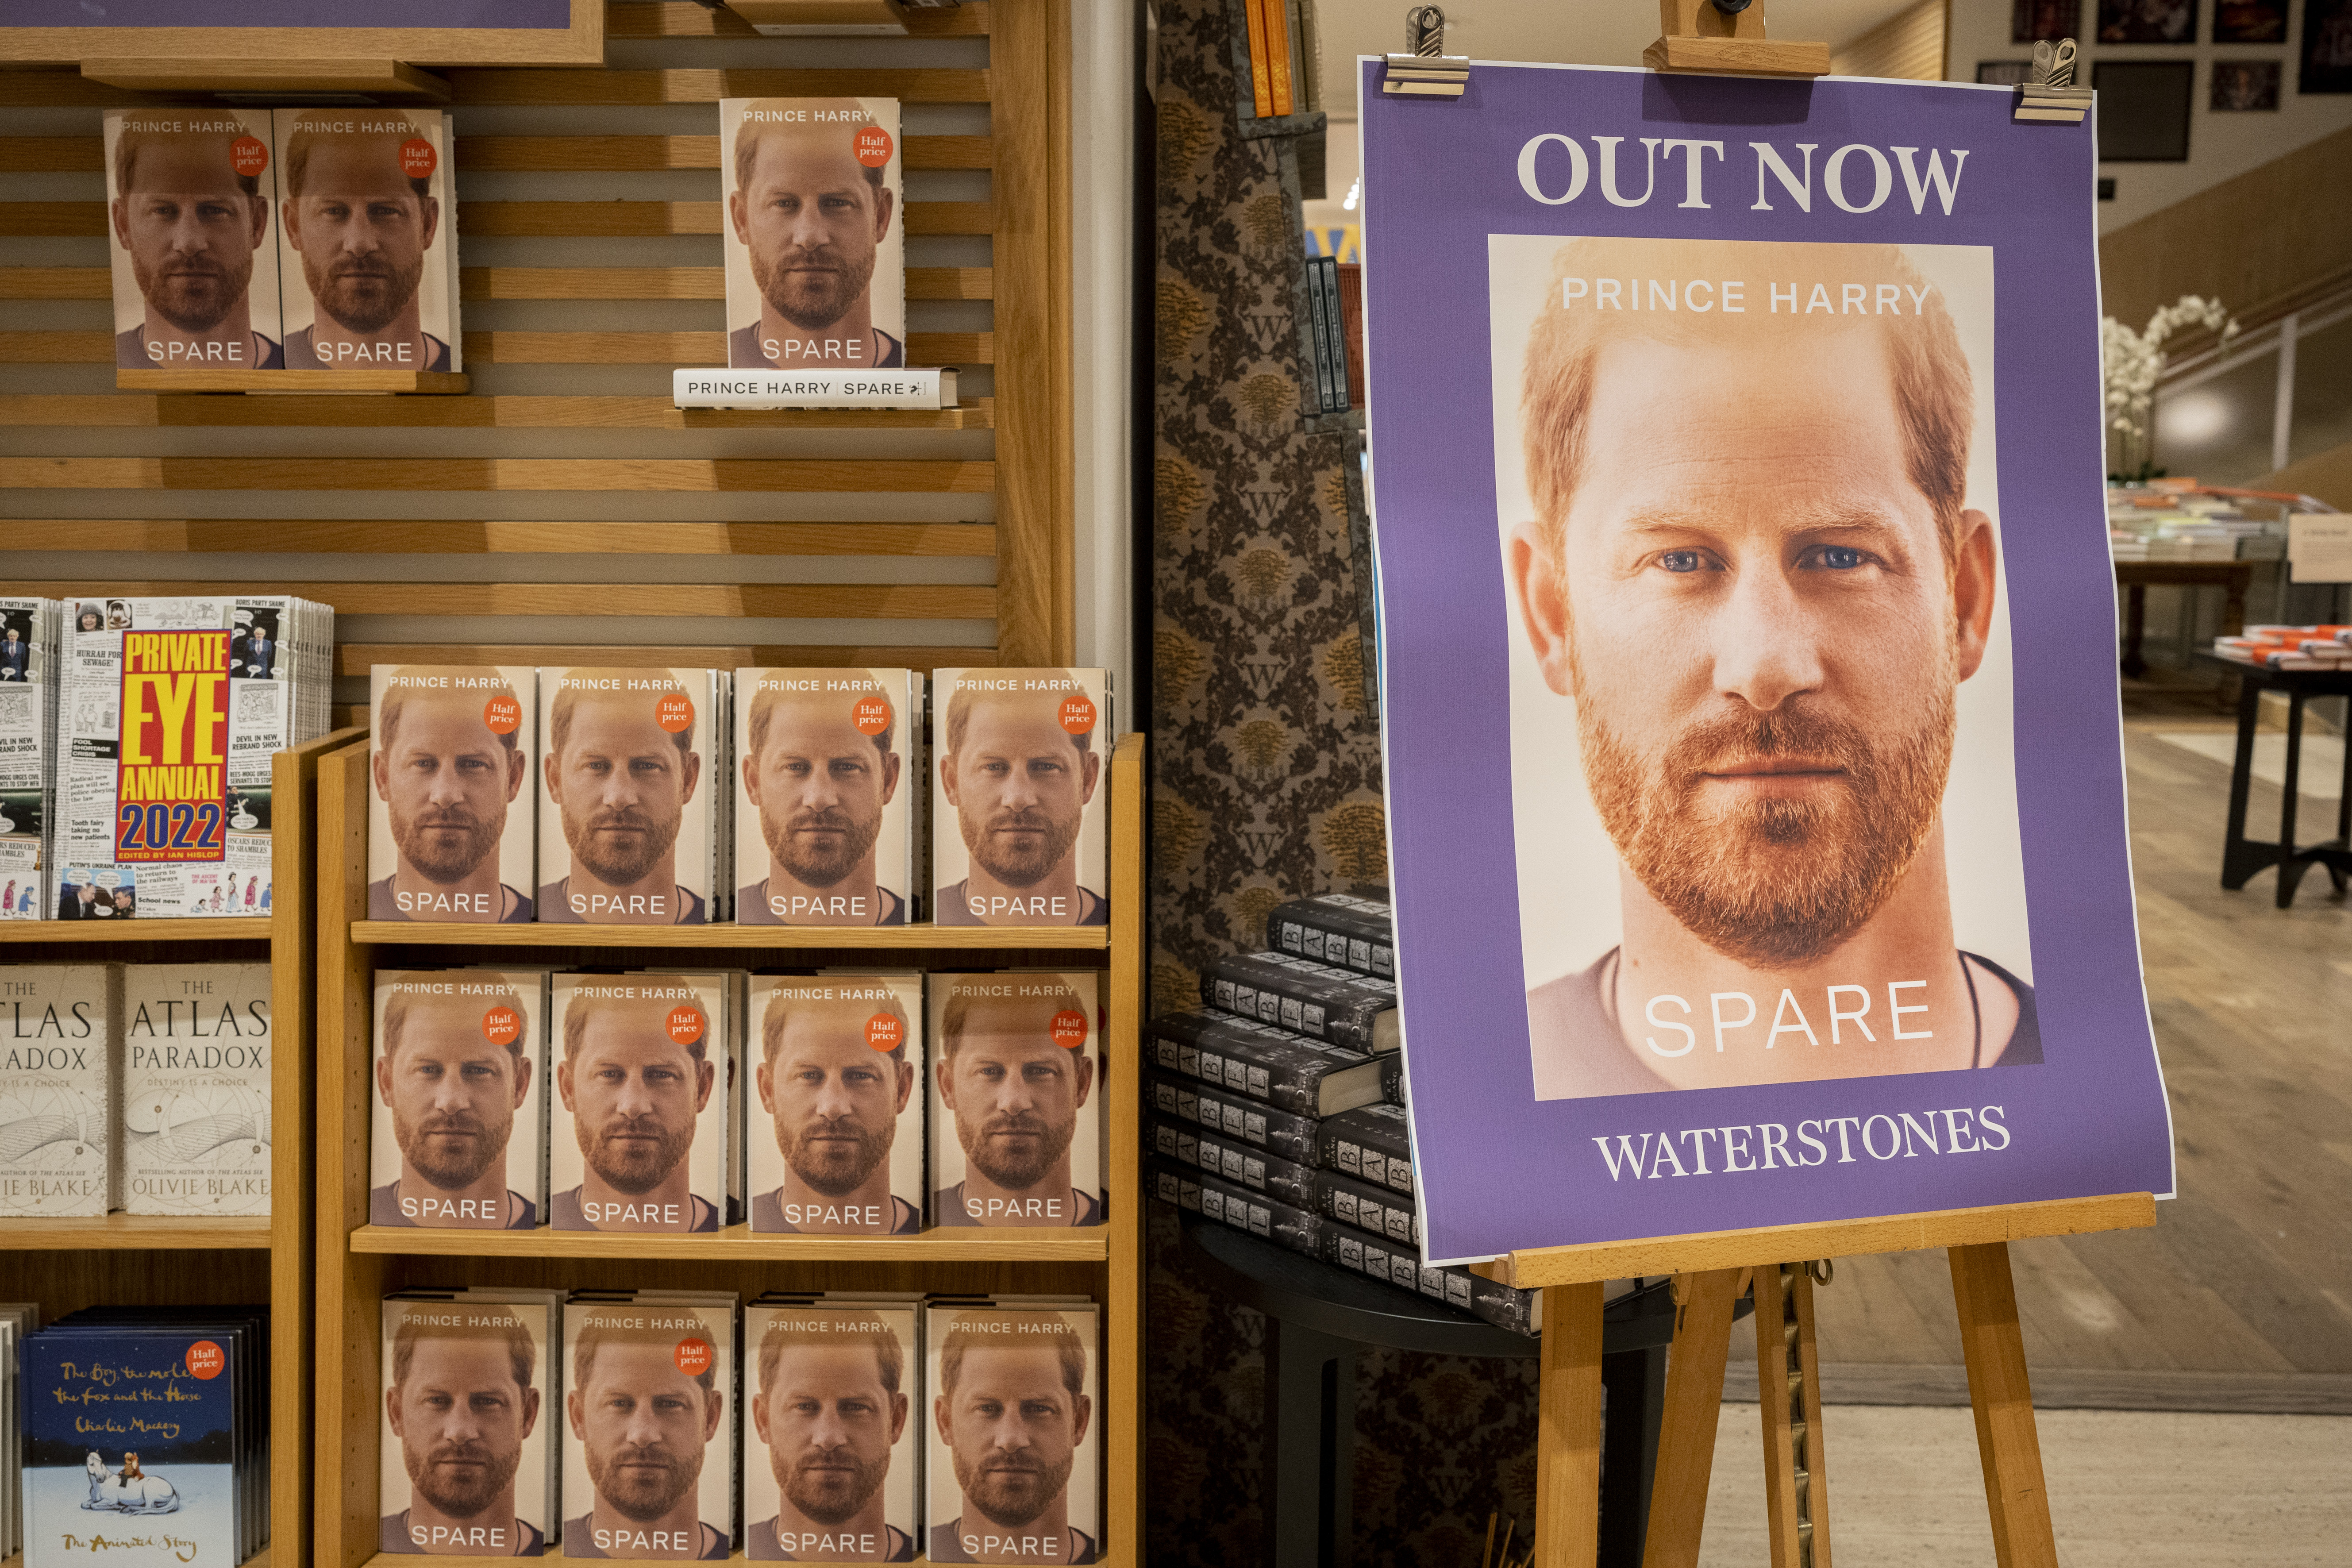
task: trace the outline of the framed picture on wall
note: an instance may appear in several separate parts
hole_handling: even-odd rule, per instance
[[[2298,91],[2305,95],[2352,93],[2352,0],[2306,0],[2304,15]]]
[[[2046,39],[2053,41],[2069,37],[2081,37],[2082,0],[2012,0],[2011,44],[2028,44]]]
[[[2217,44],[2281,44],[2286,40],[2288,0],[2216,0],[2212,41]]]
[[[2275,111],[2279,109],[2282,70],[2278,60],[2236,61],[2220,60],[2213,63],[2209,104],[2212,112]]]
[[[2093,84],[2098,95],[2098,162],[2184,162],[2188,160],[2194,63],[2188,60],[2135,61],[2103,60],[2095,64]]]
[[[1993,60],[1978,62],[1975,79],[1979,84],[2014,86],[2025,84],[2031,79],[2032,65],[2031,60]]]
[[[2098,0],[2096,37],[2100,43],[2158,44],[2194,44],[2197,38],[2198,0]]]

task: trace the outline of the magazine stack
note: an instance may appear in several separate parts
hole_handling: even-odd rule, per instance
[[[59,648],[63,611],[58,601],[37,598],[0,598],[0,921],[46,919],[54,911],[50,895],[57,782]]]
[[[1391,910],[1384,900],[1330,894],[1283,903],[1267,916],[1268,951],[1221,959],[1202,977],[1202,1010],[1157,1017],[1150,1026],[1147,1149],[1155,1156],[1148,1184],[1157,1197],[1340,1267],[1446,1302],[1517,1332],[1538,1331],[1537,1293],[1500,1286],[1461,1268],[1424,1267],[1396,1027]]]
[[[271,909],[272,756],[327,732],[333,641],[331,607],[289,595],[77,599],[65,640],[55,912],[60,920],[263,916]]]

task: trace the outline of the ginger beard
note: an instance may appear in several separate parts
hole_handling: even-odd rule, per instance
[[[846,1522],[866,1507],[885,1482],[889,1466],[888,1450],[871,1462],[861,1458],[851,1446],[845,1444],[831,1448],[808,1448],[795,1458],[772,1448],[771,1468],[785,1499],[805,1518],[821,1525],[836,1526]]]
[[[206,255],[172,255],[152,264],[138,247],[130,252],[134,279],[142,297],[173,329],[197,336],[215,330],[247,295],[253,269],[252,252],[247,251],[228,266]]]
[[[609,886],[626,888],[645,879],[669,855],[680,830],[683,812],[662,820],[636,806],[574,805],[574,796],[568,792],[562,809],[562,826],[575,863]]]
[[[1643,754],[1611,726],[1605,697],[1588,686],[1571,627],[1569,660],[1586,781],[1596,808],[1625,862],[1654,899],[1713,951],[1754,969],[1803,967],[1827,956],[1879,912],[1934,828],[1948,779],[1955,738],[1957,671],[1952,637],[1944,637],[1914,726],[1874,741],[1864,728],[1817,709],[1818,698],[1795,697],[1776,709],[1695,721],[1654,757]],[[1702,802],[1705,772],[1726,759],[1778,755],[1831,762],[1844,772],[1835,800],[1827,802],[1764,798],[1712,809]]]
[[[1074,1139],[1076,1117],[1075,1105],[1066,1120],[1052,1121],[1036,1112],[996,1112],[976,1126],[959,1114],[957,1118],[958,1139],[969,1163],[994,1184],[1008,1191],[1024,1191],[1037,1184],[1064,1158]]]
[[[1069,856],[1078,838],[1083,822],[1083,800],[1067,816],[1058,817],[1041,807],[1001,811],[982,821],[976,821],[969,807],[959,807],[959,828],[972,860],[1005,888],[1028,888],[1039,883]]]
[[[675,1509],[697,1485],[703,1455],[697,1447],[690,1460],[678,1455],[667,1443],[625,1445],[607,1455],[595,1444],[583,1444],[585,1462],[596,1495],[624,1517],[640,1524],[656,1522]]]
[[[408,814],[395,799],[386,801],[394,840],[404,861],[426,880],[445,886],[463,881],[497,848],[504,827],[503,816],[497,821],[488,820],[459,804]]]
[[[512,1481],[520,1467],[520,1448],[501,1454],[478,1442],[446,1442],[422,1453],[404,1443],[403,1460],[415,1492],[445,1516],[458,1520],[474,1518],[489,1506]]]
[[[614,1191],[632,1197],[646,1194],[666,1181],[691,1148],[695,1129],[691,1117],[681,1128],[671,1128],[656,1114],[632,1117],[618,1114],[593,1130],[582,1122],[578,1131],[583,1158],[590,1170]]]
[[[863,865],[878,837],[884,807],[877,795],[870,813],[862,813],[848,803],[825,808],[782,813],[771,811],[763,801],[761,816],[762,836],[776,863],[803,886],[827,889],[838,884]]]
[[[348,331],[362,335],[381,332],[399,316],[417,292],[425,269],[425,258],[421,253],[405,267],[388,261],[380,254],[323,257],[316,248],[299,251],[306,282],[318,308]]]
[[[749,247],[750,266],[761,297],[782,318],[804,331],[818,332],[839,321],[866,291],[877,266],[876,250],[870,244],[862,255],[846,255],[831,244],[807,248],[793,245],[772,254],[756,246]]]
[[[867,1127],[852,1115],[832,1118],[811,1115],[795,1131],[788,1126],[782,1110],[774,1118],[777,1141],[793,1174],[811,1190],[828,1198],[843,1197],[859,1188],[887,1159],[894,1142],[895,1121],[878,1129]]]
[[[476,1182],[504,1156],[512,1131],[511,1103],[502,1095],[499,1103],[509,1105],[509,1114],[494,1126],[470,1111],[434,1112],[414,1121],[403,1113],[396,1100],[393,1108],[396,1144],[410,1167],[431,1185],[448,1191],[462,1190]]]
[[[1075,1464],[1076,1449],[1065,1453],[1057,1462],[1042,1462],[1027,1452],[1003,1453],[990,1447],[972,1457],[960,1446],[950,1449],[953,1470],[966,1500],[996,1526],[1015,1531],[1032,1522],[1063,1492]]]

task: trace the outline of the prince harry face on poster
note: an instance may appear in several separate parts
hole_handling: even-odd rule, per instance
[[[1510,531],[1504,556],[1516,616],[1549,690],[1573,700],[1585,789],[1619,856],[1622,942],[1587,968],[1530,989],[1529,1019],[1538,1099],[1939,1070],[2041,1059],[2032,987],[1956,944],[1941,809],[1955,748],[1957,691],[1985,658],[2000,581],[1995,527],[1965,496],[1973,409],[1970,371],[1941,295],[1894,247],[1584,240],[1562,247],[1526,355],[1521,427],[1533,518]],[[1615,285],[1678,277],[1755,281],[1683,291],[1693,310],[1635,310]],[[1771,288],[1793,279],[1810,314]]]

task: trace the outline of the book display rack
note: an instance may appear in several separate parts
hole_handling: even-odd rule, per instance
[[[0,416],[26,437],[0,465],[0,486],[58,494],[47,529],[72,528],[75,551],[125,555],[185,551],[184,583],[110,582],[111,594],[162,592],[231,576],[206,558],[222,552],[283,559],[300,593],[349,616],[499,620],[503,629],[342,643],[336,674],[363,678],[376,662],[660,663],[667,651],[631,646],[546,649],[578,637],[531,623],[612,616],[614,581],[630,583],[629,614],[669,618],[774,617],[807,626],[800,641],[703,650],[711,665],[1071,663],[1076,635],[1071,440],[1067,52],[1045,0],[906,11],[904,37],[857,40],[909,66],[794,68],[791,39],[761,40],[742,16],[679,0],[612,0],[602,19],[605,66],[447,70],[458,173],[465,376],[411,371],[111,370],[116,348],[98,312],[111,292],[106,266],[50,265],[66,239],[86,245],[110,233],[104,200],[0,200],[0,300],[76,330],[0,330],[0,365],[73,367],[74,389],[0,392]],[[969,390],[950,410],[679,410],[648,384],[652,371],[725,365],[727,339],[715,306],[725,298],[717,103],[728,96],[892,96],[918,113],[903,151],[909,174],[986,200],[933,200],[919,185],[901,214],[909,240],[946,246],[962,265],[910,265],[908,365],[962,367]],[[211,93],[138,90],[57,68],[11,71],[2,103],[58,119],[86,113],[89,133],[0,137],[11,170],[63,188],[104,172],[97,110],[215,102]],[[744,583],[718,558],[857,557],[860,571]],[[452,581],[400,563],[418,555],[540,556],[542,564]],[[955,624],[954,647],[893,631],[924,620]],[[928,134],[919,118],[945,110],[985,134]],[[751,45],[785,68],[708,68]],[[98,584],[26,581],[20,591],[64,598]],[[688,255],[706,265],[618,265]],[[208,456],[216,437],[247,456]]]
[[[365,921],[367,746],[352,744],[327,756],[319,770],[318,866],[318,1418],[321,1434],[316,1468],[316,1562],[322,1568],[358,1568],[378,1555],[381,1296],[414,1285],[720,1289],[750,1299],[767,1289],[1048,1293],[1090,1298],[1102,1312],[1103,1563],[1140,1563],[1141,1192],[1139,1027],[1142,1001],[1143,738],[1127,735],[1110,762],[1110,922],[1107,928],[471,925]],[[676,963],[683,948],[725,966],[1102,967],[1109,1022],[1105,1050],[1107,1224],[1087,1228],[1028,1231],[931,1228],[906,1237],[751,1235],[741,1224],[704,1236],[374,1227],[368,1224],[372,995],[376,971],[502,962],[632,967]]]
[[[268,917],[11,923],[5,930],[11,958],[18,962],[269,962],[272,966],[271,1206],[268,1217],[181,1218],[113,1213],[97,1220],[0,1217],[0,1299],[40,1303],[44,1322],[84,1307],[144,1302],[227,1303],[271,1302],[271,1540],[246,1568],[308,1562],[311,1333],[313,1147],[315,1089],[311,1047],[317,950],[312,938],[312,826],[320,760],[353,740],[346,731],[278,754],[274,761],[273,908]]]

